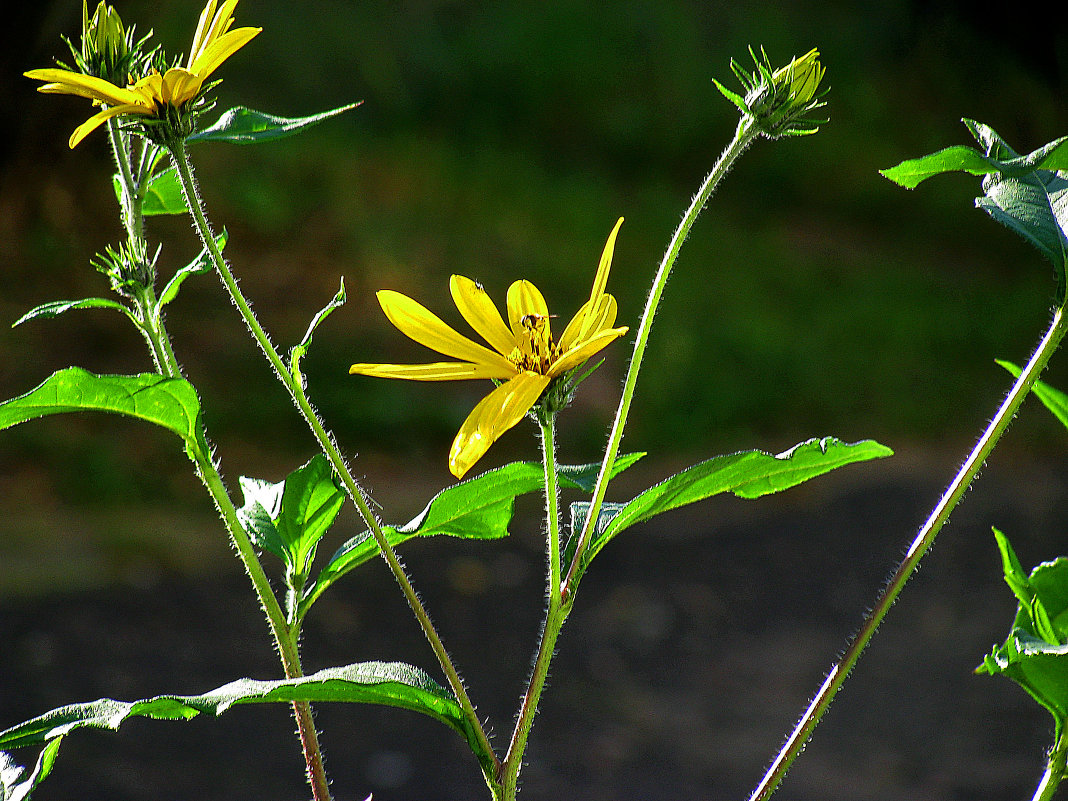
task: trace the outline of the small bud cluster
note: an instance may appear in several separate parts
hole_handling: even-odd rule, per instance
[[[128,243],[120,244],[117,249],[108,246],[103,254],[98,254],[91,262],[96,269],[108,277],[113,290],[121,295],[133,298],[154,285],[156,277],[156,263],[159,251],[149,259],[144,240],[134,239]]]
[[[64,37],[74,59],[74,71],[104,79],[117,86],[124,86],[136,80],[147,68],[152,59],[158,56],[157,48],[146,52],[144,47],[152,32],[138,41],[135,26],[125,27],[117,11],[102,0],[90,17],[88,10],[87,0],[83,0],[82,30],[80,46],[76,47]]]

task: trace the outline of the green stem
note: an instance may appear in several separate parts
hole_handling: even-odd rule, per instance
[[[501,769],[504,801],[515,801],[518,779],[529,734],[540,701],[559,634],[567,615],[563,607],[560,590],[561,578],[557,467],[555,452],[555,415],[546,412],[545,419],[538,419],[541,427],[546,500],[547,576],[548,605],[538,651],[525,694],[522,699],[511,741]]]
[[[1002,436],[1068,330],[1068,320],[1060,307],[1055,311],[1049,328],[988,426],[910,546],[905,557],[893,574],[873,607],[864,620],[858,633],[827,677],[765,775],[750,797],[750,801],[762,801],[772,794],[804,746],[868,643],[910,577]]]
[[[187,452],[224,522],[233,545],[252,583],[261,607],[267,619],[286,677],[294,679],[303,675],[299,654],[296,630],[288,626],[282,610],[219,473],[210,455],[205,430],[201,424],[197,441],[188,445]],[[113,152],[119,166],[123,191],[123,217],[130,241],[143,240],[143,215],[141,207],[148,170],[146,143],[136,179],[131,170],[127,139],[121,136],[113,120],[109,122]],[[153,287],[142,287],[134,299],[143,332],[148,341],[154,362],[161,374],[174,378],[182,377],[170,338],[162,321]],[[307,773],[315,801],[330,801],[329,784],[324,770],[310,703],[294,702],[292,706],[307,767]]]
[[[724,151],[700,187],[673,236],[655,277],[640,323],[624,387],[593,494],[589,513],[577,544],[562,590],[565,602],[573,592],[582,562],[596,524],[629,413],[646,346],[657,308],[668,279],[682,245],[696,219],[718,185],[735,161],[759,134],[759,130],[744,119],[739,124],[732,141]]]
[[[222,256],[208,221],[194,181],[184,142],[178,141],[168,145],[196,229],[227,291],[240,313],[253,337],[304,418],[326,456],[346,487],[347,493],[359,511],[410,606],[468,720],[482,750],[477,756],[492,787],[499,769],[499,764],[462,681],[432,622],[393,548],[388,541],[331,435],[327,432],[306,397],[302,383],[285,364],[263,329]]]
[[[1037,788],[1032,801],[1051,801],[1065,775],[1068,764],[1068,741],[1059,736],[1048,757],[1046,770]]]

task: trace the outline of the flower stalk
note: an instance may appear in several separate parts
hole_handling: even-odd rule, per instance
[[[683,243],[698,216],[723,178],[737,159],[760,133],[759,129],[743,118],[739,123],[732,141],[723,152],[710,173],[706,177],[674,233],[654,279],[639,326],[622,393],[592,497],[590,509],[561,589],[561,599],[570,610],[586,549],[590,543],[605,495],[631,406],[638,377],[654,318],[666,284]]]
[[[558,509],[558,469],[555,453],[555,412],[537,411],[540,428],[545,479],[547,562],[547,609],[538,650],[525,694],[522,698],[509,748],[502,764],[503,801],[515,801],[520,770],[530,730],[539,705],[558,637],[567,616],[562,606],[560,590],[561,574],[560,547],[560,529]]]
[[[297,678],[303,675],[297,639],[299,631],[289,625],[252,544],[207,447],[206,432],[201,422],[198,441],[189,445],[187,452],[224,523],[232,543],[249,577],[268,623],[286,678]],[[122,215],[130,244],[141,241],[143,251],[143,193],[140,187],[146,179],[152,159],[148,157],[149,145],[144,151],[135,177],[127,139],[118,129],[117,120],[107,120],[113,154],[118,165],[122,187]],[[158,372],[172,378],[181,378],[181,371],[171,341],[158,311],[158,303],[152,284],[144,282],[134,287],[131,295],[136,314]],[[292,708],[307,768],[307,775],[315,801],[329,801],[330,795],[310,702],[292,702]]]
[[[423,631],[479,743],[481,752],[478,756],[488,783],[493,787],[499,766],[487,736],[462,681],[410,579],[367,502],[363,492],[355,480],[333,438],[326,430],[307,398],[301,381],[283,361],[240,289],[221,252],[207,219],[203,204],[196,186],[184,141],[178,139],[167,143],[195,228],[212,261],[215,270],[257,344],[294,402],[345,487],[346,491],[370,531]]]
[[[764,801],[774,792],[809,738],[896,599],[988,458],[1011,423],[1024,400],[1068,331],[1068,319],[1062,306],[1054,312],[1050,326],[991,421],[911,544],[904,558],[892,575],[854,639],[831,670],[777,756],[750,797],[750,801]],[[1060,753],[1060,758],[1063,766],[1064,753]]]

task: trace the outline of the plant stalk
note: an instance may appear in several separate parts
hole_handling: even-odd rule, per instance
[[[176,141],[168,145],[196,230],[213,263],[222,282],[256,342],[286,389],[346,488],[347,493],[363,518],[418,621],[483,751],[477,755],[489,782],[495,781],[499,763],[462,681],[432,622],[393,548],[389,543],[331,435],[327,432],[305,396],[302,384],[285,364],[262,327],[222,256],[206,217],[202,201],[196,188],[184,141]]]
[[[1068,743],[1063,736],[1058,736],[1057,740],[1047,759],[1047,767],[1033,797],[1033,801],[1050,801],[1054,796],[1068,768]]]
[[[695,221],[716,188],[736,160],[759,134],[759,129],[744,118],[739,123],[732,141],[723,152],[693,198],[690,205],[675,232],[654,279],[640,323],[623,390],[591,501],[590,508],[562,588],[563,599],[567,602],[575,589],[575,583],[599,515],[632,402],[638,376],[655,314],[668,279],[682,245]]]
[[[750,801],[763,801],[773,793],[804,746],[897,597],[985,462],[1010,424],[1024,400],[1068,330],[1068,321],[1061,307],[1054,312],[1050,326],[993,418],[927,520],[917,534],[904,557],[863,622],[854,639],[831,670],[760,783],[750,796]]]
[[[515,801],[518,785],[518,779],[529,734],[546,681],[560,631],[566,619],[561,596],[560,530],[558,508],[558,469],[555,453],[555,413],[547,412],[543,417],[539,413],[545,479],[547,560],[547,609],[538,650],[525,694],[522,698],[510,744],[502,766],[503,801]]]
[[[201,423],[197,442],[188,444],[187,452],[224,522],[233,545],[250,579],[271,631],[286,677],[294,679],[303,675],[295,631],[288,624],[252,544],[206,446],[206,433]],[[144,158],[136,178],[132,174],[127,143],[111,119],[109,126],[114,155],[119,167],[123,191],[123,220],[130,240],[143,239],[142,184],[146,179]],[[160,316],[154,291],[151,286],[142,288],[135,299],[142,330],[149,344],[153,360],[161,374],[180,379],[181,372],[168,334]],[[307,775],[315,801],[330,801],[329,784],[324,769],[310,702],[293,702],[292,707],[307,767]]]

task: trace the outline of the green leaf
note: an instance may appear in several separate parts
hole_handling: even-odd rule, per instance
[[[984,196],[976,199],[976,206],[1035,246],[1053,265],[1057,285],[1056,296],[1058,305],[1063,305],[1068,297],[1066,282],[1066,261],[1068,257],[1068,137],[1062,137],[1024,156],[1019,156],[991,127],[965,118],[965,123],[985,152],[962,146],[951,147],[917,159],[908,160],[892,168],[881,171],[884,176],[907,188],[912,188],[928,178],[948,171],[962,171],[975,175],[983,175]]]
[[[113,300],[98,298],[88,298],[74,301],[56,301],[40,305],[32,309],[12,324],[12,328],[32,320],[53,318],[70,310],[77,309],[102,308],[117,310],[123,313],[137,324],[136,320],[128,308],[122,304]]]
[[[161,696],[130,702],[105,699],[61,707],[0,733],[0,748],[15,748],[47,743],[81,728],[117,730],[124,721],[133,717],[173,720],[190,719],[200,714],[218,716],[237,705],[296,701],[366,703],[403,708],[429,716],[453,728],[464,736],[478,755],[477,741],[468,729],[461,708],[452,693],[438,684],[422,670],[404,663],[390,662],[366,662],[323,670],[301,678],[272,681],[240,679],[198,696]]]
[[[0,404],[0,430],[31,420],[54,414],[83,411],[98,411],[115,413],[136,418],[159,425],[177,434],[191,445],[198,442],[200,405],[194,388],[185,380],[149,373],[129,376],[93,374],[81,368],[71,367],[55,373],[36,388],[23,395]]]
[[[321,323],[335,310],[344,304],[347,299],[343,276],[338,291],[330,302],[315,315],[300,343],[291,350],[290,357],[291,369],[298,374],[300,361],[307,352],[315,332]]]
[[[1068,395],[1046,383],[1041,381],[1036,381],[1032,388],[1032,392],[1063,425],[1068,429]],[[1023,370],[1011,362],[996,359],[996,363],[1011,373],[1017,379]]]
[[[1007,178],[1020,178],[1039,170],[1055,171],[1068,169],[1068,136],[1059,138],[1024,156],[1020,156],[990,127],[965,118],[964,123],[983,147],[985,153],[966,146],[951,146],[926,156],[908,160],[879,172],[885,177],[910,190],[926,179],[947,172],[961,171],[977,176],[998,173]]]
[[[751,450],[709,459],[683,471],[638,495],[629,502],[604,509],[598,519],[598,534],[592,537],[583,560],[585,565],[612,539],[627,528],[664,512],[725,492],[749,499],[784,490],[844,465],[893,455],[889,448],[870,440],[849,444],[832,437],[810,439],[783,453],[772,455],[759,450]],[[572,513],[573,519],[584,519],[588,513],[588,505],[575,504]]]
[[[1003,675],[1016,682],[1053,716],[1059,740],[1068,720],[1068,603],[1068,558],[1063,557],[1038,565],[1027,578],[1022,578],[1022,569],[1005,536],[995,530],[1007,582],[1020,602],[1007,640],[986,656],[975,672],[993,675]]]
[[[399,526],[384,525],[381,530],[393,548],[415,537],[442,535],[485,540],[507,537],[516,496],[544,490],[544,473],[542,465],[536,462],[515,462],[487,472],[447,488],[435,495],[420,514],[406,524]],[[369,530],[345,543],[336,551],[309,590],[301,605],[302,616],[326,588],[354,568],[379,555],[379,548]],[[558,467],[560,487],[591,491],[600,464]],[[629,454],[617,458],[611,475],[616,476],[645,454]]]
[[[999,170],[999,163],[968,146],[959,145],[949,147],[925,156],[907,160],[891,168],[880,170],[881,175],[908,189],[912,189],[928,178],[948,172],[961,171],[974,175],[985,175]]]
[[[171,167],[154,175],[149,179],[142,206],[142,215],[147,216],[184,214],[189,211],[175,168]],[[123,187],[121,177],[117,173],[113,177],[113,188],[121,206]]]
[[[0,751],[0,801],[26,801],[38,784],[48,776],[52,769],[63,737],[58,737],[48,743],[39,755],[34,769],[29,775],[24,777],[25,769],[17,764],[4,752]]]
[[[221,141],[242,144],[251,144],[271,141],[289,136],[360,105],[360,103],[352,103],[328,111],[301,118],[285,118],[257,111],[244,107],[236,107],[224,112],[213,125],[188,137],[187,142],[208,141]]]
[[[1066,260],[1068,254],[1068,174],[1041,170],[1018,178],[999,178],[991,175],[983,181],[985,196],[976,199],[976,206],[1035,246],[1053,265],[1057,284],[1056,297],[1059,306],[1064,303],[1066,295]]]
[[[601,466],[600,462],[580,466],[559,465],[558,470],[558,484],[563,489],[578,489],[592,494]],[[628,468],[645,456],[647,452],[638,452],[617,456],[611,474],[613,478]]]
[[[159,297],[158,306],[161,307],[173,301],[185,280],[191,276],[204,274],[213,270],[213,264],[211,256],[207,248],[203,248],[194,260],[177,271],[166,284]],[[224,249],[228,239],[228,232],[224,229],[216,238],[216,243],[220,250]]]
[[[337,482],[331,465],[323,454],[317,454],[306,464],[289,474],[283,482],[274,484],[245,477],[239,478],[246,504],[237,513],[257,544],[282,559],[295,576],[305,577],[314,558],[317,544],[337,517],[345,497]]]

